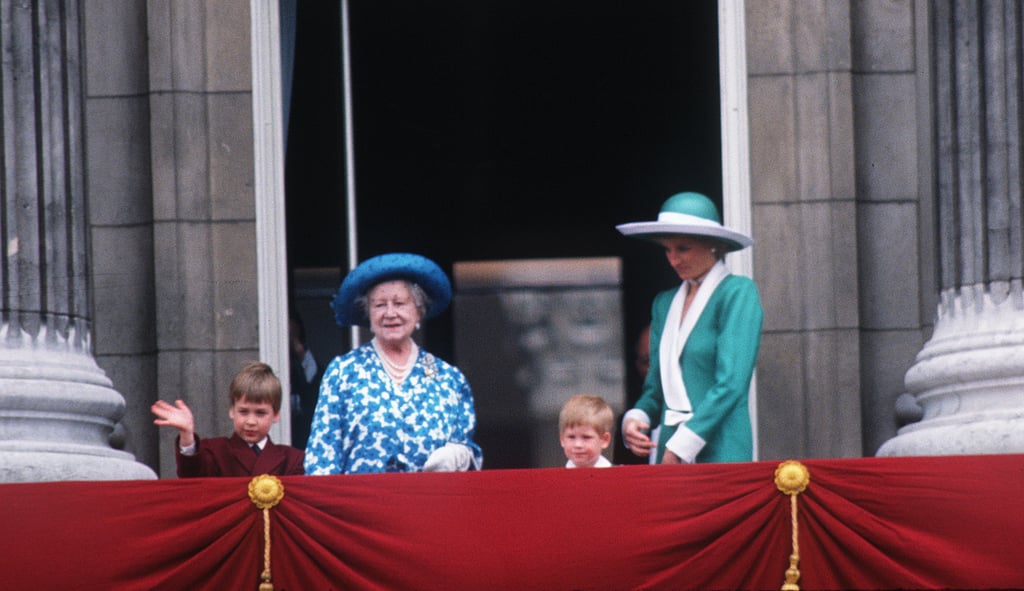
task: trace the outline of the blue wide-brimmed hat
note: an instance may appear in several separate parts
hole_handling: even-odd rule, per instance
[[[664,202],[656,221],[620,224],[615,227],[624,235],[650,239],[668,235],[687,235],[711,237],[721,242],[731,251],[740,250],[753,244],[752,238],[738,231],[724,227],[721,223],[717,208],[711,200],[703,194],[692,192],[683,192],[671,196]]]
[[[397,279],[405,279],[418,285],[424,290],[430,301],[423,319],[430,318],[441,314],[450,303],[452,294],[450,281],[444,272],[435,262],[418,254],[406,253],[389,253],[373,257],[362,262],[345,277],[330,305],[335,313],[336,322],[341,326],[369,326],[369,320],[365,312],[356,302],[359,297],[365,294],[374,286],[385,281]]]

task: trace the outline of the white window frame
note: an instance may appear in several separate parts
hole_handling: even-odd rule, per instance
[[[287,442],[291,440],[289,393],[290,359],[288,349],[288,302],[284,184],[279,6],[276,0],[250,0],[251,34],[255,221],[257,257],[258,322],[260,359],[274,368],[282,382],[285,397],[278,422],[271,428],[271,437],[278,442]]]
[[[745,0],[718,0],[719,41],[720,103],[721,116],[723,183],[723,221],[727,226],[752,236],[752,210],[750,170],[745,23]],[[753,276],[753,264],[752,249],[745,249],[728,256],[730,270],[737,274]],[[757,384],[756,373],[750,387],[749,408],[753,433],[753,460],[759,459],[758,444]]]

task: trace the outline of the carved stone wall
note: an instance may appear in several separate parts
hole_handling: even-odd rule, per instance
[[[459,263],[454,266],[455,292],[455,354],[473,389],[479,423],[477,439],[484,449],[486,467],[494,468],[559,467],[567,461],[559,444],[558,415],[565,400],[577,393],[601,395],[620,418],[626,396],[620,263],[618,259],[553,259]],[[612,447],[604,453],[611,460]]]

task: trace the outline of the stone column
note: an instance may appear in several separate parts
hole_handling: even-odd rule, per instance
[[[798,457],[846,457],[862,455],[863,446],[861,417],[862,395],[858,267],[859,183],[858,156],[853,147],[864,122],[854,119],[856,81],[851,63],[850,2],[804,2],[793,0],[784,2],[746,1],[748,90],[750,133],[751,194],[753,199],[754,273],[765,309],[764,329],[757,367],[759,459]],[[860,78],[878,78],[867,63],[858,69]],[[893,78],[894,64],[885,63],[885,71]],[[868,10],[883,3],[866,3]],[[878,133],[873,138],[889,139]]]
[[[4,255],[0,281],[0,482],[141,479],[155,478],[155,473],[128,453],[113,449],[108,440],[126,404],[96,363],[91,351],[82,142],[79,13],[77,0],[38,0],[34,2],[0,0],[0,41],[4,58],[0,63],[0,86],[3,128],[0,227]]]
[[[936,120],[936,181],[940,299],[934,332],[905,376],[906,388],[923,411],[922,421],[903,427],[896,437],[886,442],[877,453],[882,456],[1005,453],[1024,453],[1024,299],[1021,280],[1024,275],[1020,171],[1022,128],[1017,105],[1022,104],[1020,47],[1023,22],[1020,4],[1013,0],[978,3],[941,0],[932,3],[932,14]]]

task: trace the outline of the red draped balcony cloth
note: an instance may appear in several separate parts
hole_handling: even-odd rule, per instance
[[[778,462],[684,466],[623,466],[607,469],[486,470],[472,473],[281,477],[285,497],[269,511],[272,583],[276,591],[348,590],[499,591],[780,589],[792,550],[790,498],[775,488],[774,475]],[[803,460],[810,473],[810,486],[798,496],[800,589],[1024,589],[1024,455]],[[0,484],[0,584],[11,590],[257,590],[264,565],[264,514],[248,497],[249,478]]]

